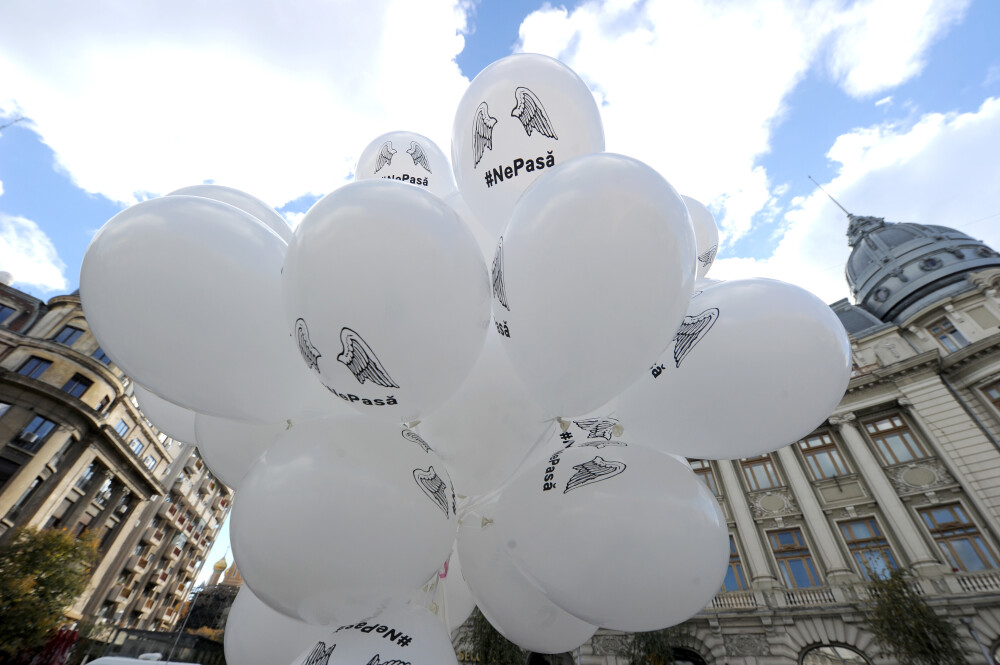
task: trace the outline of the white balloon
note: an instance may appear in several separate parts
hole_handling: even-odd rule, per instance
[[[191,443],[196,441],[194,423],[197,413],[166,400],[138,384],[133,382],[133,393],[144,416],[148,419],[162,432],[173,439],[184,442]]]
[[[699,459],[743,458],[775,450],[806,435],[827,418],[841,400],[850,378],[851,360],[849,339],[840,321],[828,306],[808,291],[786,283],[766,279],[730,280],[706,287],[690,303],[688,313],[672,345],[654,362],[650,371],[619,398],[618,416],[626,423],[628,433],[667,451]]]
[[[456,192],[444,198],[445,203],[455,212],[474,236],[485,260],[492,261],[497,241],[497,234],[491,233],[485,229],[460,193]]]
[[[319,640],[324,639],[329,632],[329,628],[306,623],[277,612],[255,597],[249,587],[243,586],[238,593],[229,611],[226,623],[224,640],[226,661],[235,665],[270,665],[290,663],[302,651],[313,646]]]
[[[454,493],[443,463],[418,436],[389,423],[353,415],[341,418],[308,421],[294,426],[269,447],[244,477],[231,517],[231,539],[234,555],[244,579],[258,597],[276,610],[311,623],[324,624],[370,617],[393,599],[407,599],[424,585],[448,557],[457,529]]]
[[[80,278],[81,300],[92,330],[104,350],[127,375],[161,397],[182,407],[218,416],[266,422],[286,419],[307,401],[310,384],[281,315],[280,270],[287,246],[282,239],[259,221],[231,205],[200,197],[177,195],[144,201],[116,215],[94,236],[84,258]],[[139,315],[135,302],[156,302],[156,316]]]
[[[591,91],[575,72],[557,60],[539,54],[515,54],[492,63],[472,81],[457,108],[452,134],[452,160],[459,189],[488,231],[495,235],[499,234],[519,197],[540,174],[575,157],[604,150],[604,134],[600,114]]]
[[[571,615],[557,606],[519,572],[502,545],[500,531],[488,520],[496,514],[496,500],[480,505],[465,515],[459,530],[458,544],[459,556],[465,563],[464,574],[478,606],[489,622],[507,639],[525,649],[540,653],[560,653],[574,649],[588,640],[597,631],[597,626],[589,624]]]
[[[651,631],[680,623],[701,610],[721,587],[729,555],[726,519],[714,497],[694,473],[670,456],[634,443],[597,449],[574,438],[554,444],[549,460],[528,467],[502,491],[494,520],[497,538],[520,571],[558,607],[588,623],[627,632]]]
[[[553,425],[530,397],[510,365],[496,335],[487,338],[484,349],[469,375],[456,393],[442,406],[422,418],[418,430],[433,442],[434,449],[445,460],[459,495],[485,495],[495,489],[515,471],[527,453]]]
[[[238,490],[242,479],[260,456],[287,427],[286,423],[263,424],[220,418],[199,413],[194,420],[195,437],[199,452],[212,473],[233,490]]]
[[[653,358],[667,346],[685,311],[693,287],[695,267],[695,240],[687,209],[674,189],[655,170],[629,157],[606,153],[577,158],[539,179],[520,199],[499,241],[492,266],[494,334],[501,335],[514,369],[548,416],[574,416],[595,410],[637,380]]]
[[[453,548],[450,557],[413,600],[414,604],[424,607],[437,616],[449,631],[453,633],[464,624],[477,606],[468,586],[463,577],[461,563],[457,554],[457,543]]]
[[[697,277],[702,278],[706,275],[715,260],[718,248],[719,238],[718,229],[714,217],[704,204],[690,197],[681,195],[684,201],[691,217],[697,245]]]
[[[197,196],[222,202],[236,207],[254,217],[279,235],[286,243],[290,242],[293,234],[288,222],[269,205],[257,198],[249,194],[234,188],[211,184],[204,184],[185,187],[171,192],[166,196],[177,195]]]
[[[395,603],[375,618],[338,627],[299,655],[290,665],[457,665],[456,655],[448,633],[434,615],[424,608],[409,604]]]
[[[417,133],[405,131],[394,131],[382,135],[372,141],[362,152],[355,171],[355,180],[389,179],[419,187],[442,198],[458,191],[449,160],[438,146],[428,138]]]
[[[347,184],[317,202],[298,226],[285,261],[283,278],[287,330],[297,336],[302,360],[332,392],[366,415],[407,423],[443,403],[458,387],[480,354],[489,318],[489,286],[485,264],[471,233],[442,199],[414,187],[402,187],[395,183],[376,180]]]

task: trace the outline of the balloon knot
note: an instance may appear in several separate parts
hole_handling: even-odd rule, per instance
[[[286,422],[286,430],[290,430],[293,426],[293,423],[291,419],[287,419]]]
[[[566,432],[569,429],[571,422],[560,417],[557,417],[556,419],[560,426],[562,432]]]
[[[413,429],[419,425],[421,421],[419,420],[415,420],[413,421],[404,425],[408,429]]]
[[[493,524],[493,520],[491,518],[483,517],[482,520],[481,524],[481,528],[485,528],[490,525]]]
[[[617,424],[612,427],[612,435],[616,437],[620,437],[624,432],[624,428],[621,424]]]

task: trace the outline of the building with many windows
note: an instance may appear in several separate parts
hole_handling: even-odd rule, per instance
[[[0,283],[0,544],[9,539],[17,527],[62,528],[76,534],[95,533],[100,557],[85,592],[68,613],[71,618],[106,621],[117,625],[155,630],[173,627],[230,505],[231,491],[211,476],[192,444],[175,441],[158,431],[139,411],[130,383],[99,346],[84,318],[78,294],[55,297],[46,303]]]
[[[709,607],[683,625],[678,662],[764,665],[885,663],[855,609],[869,600],[864,582],[898,567],[912,571],[916,588],[939,614],[947,617],[961,630],[969,663],[982,663],[1000,647],[1000,253],[953,229],[849,215],[848,240],[853,250],[845,270],[857,304],[843,300],[831,305],[850,335],[855,368],[846,395],[830,418],[805,438],[768,455],[739,460],[691,461],[695,471],[718,498],[729,520],[731,557],[724,585]],[[583,663],[620,664],[621,636],[601,630],[582,650]]]

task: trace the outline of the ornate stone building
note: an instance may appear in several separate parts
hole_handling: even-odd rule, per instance
[[[678,655],[679,662],[762,665],[891,662],[879,654],[856,609],[869,599],[863,583],[871,575],[896,567],[912,571],[915,585],[933,608],[960,628],[969,663],[983,663],[1000,645],[1000,253],[953,229],[850,215],[848,237],[853,250],[845,271],[857,304],[842,300],[832,305],[850,335],[855,369],[847,393],[831,417],[808,436],[767,456],[731,461],[692,461],[695,470],[717,496],[729,520],[732,553],[724,588],[702,612],[681,627],[684,648]],[[582,650],[582,663],[620,664],[620,635],[601,631]]]
[[[85,592],[68,613],[70,617],[152,630],[172,628],[228,510],[232,492],[210,475],[192,444],[172,440],[152,426],[139,411],[129,381],[102,351],[88,329],[78,294],[55,297],[46,303],[0,283],[0,543],[7,541],[18,526],[64,528],[76,534],[95,533],[101,556]]]

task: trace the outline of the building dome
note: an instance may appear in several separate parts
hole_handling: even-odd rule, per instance
[[[213,569],[220,573],[224,572],[228,566],[225,557],[224,557],[214,564]]]
[[[900,322],[929,302],[970,287],[964,278],[969,272],[990,267],[1000,267],[1000,255],[980,241],[956,230],[945,227],[910,223],[888,223],[883,218],[848,214],[850,222],[847,234],[852,251],[846,267],[846,277],[858,305],[884,322]]]

